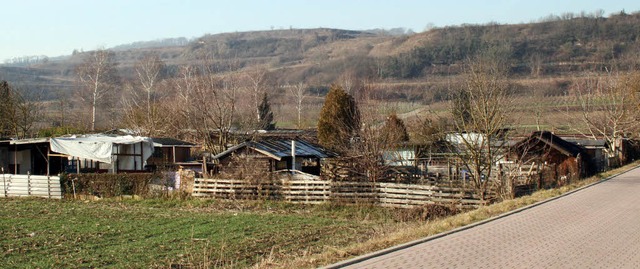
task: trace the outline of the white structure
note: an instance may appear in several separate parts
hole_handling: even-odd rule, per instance
[[[82,167],[101,169],[106,169],[110,172],[115,173],[122,171],[139,171],[143,170],[147,159],[152,155],[154,150],[153,142],[149,137],[131,136],[86,135],[58,138],[51,138],[50,143],[52,152],[63,154],[69,156],[80,163]],[[100,166],[101,162],[105,166]]]

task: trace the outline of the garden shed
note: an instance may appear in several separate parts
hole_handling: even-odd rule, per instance
[[[525,164],[534,163],[540,164],[546,172],[552,174],[545,178],[552,178],[557,180],[582,178],[587,175],[587,170],[590,160],[584,149],[580,146],[565,140],[548,131],[538,131],[533,133],[516,144],[512,147],[512,151],[517,155],[518,159],[523,161]]]
[[[125,135],[127,136],[97,134],[93,135],[88,135],[54,138],[50,138],[51,150],[52,152],[68,156],[75,163],[77,171],[106,172],[116,173],[123,172],[138,172],[145,171],[145,165],[146,161],[152,154],[154,150],[151,138],[145,137]]]
[[[147,161],[147,167],[153,170],[161,168],[168,168],[174,170],[179,166],[202,166],[201,162],[195,162],[200,160],[195,160],[192,156],[192,151],[201,147],[195,144],[185,141],[172,138],[152,138],[154,150],[152,156]]]
[[[305,173],[319,176],[321,159],[332,157],[334,154],[319,146],[304,140],[296,139],[265,138],[259,141],[247,141],[233,147],[213,157],[214,161],[217,164],[215,172],[224,177],[233,177],[240,178],[261,175],[282,170],[296,170]]]
[[[64,168],[67,164],[67,159],[56,156],[52,156],[50,149],[50,145],[49,138],[37,138],[33,139],[11,139],[0,141],[0,167],[3,172],[9,174],[54,175],[63,172]]]

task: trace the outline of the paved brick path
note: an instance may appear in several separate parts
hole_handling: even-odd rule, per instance
[[[494,221],[368,260],[350,266],[346,268],[640,268],[640,167],[620,176],[569,195]]]

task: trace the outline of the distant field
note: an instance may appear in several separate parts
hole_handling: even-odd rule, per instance
[[[509,114],[509,127],[514,129],[516,133],[523,134],[538,130],[544,130],[555,131],[563,133],[571,133],[586,132],[585,126],[581,119],[582,115],[580,109],[578,101],[572,96],[546,96],[542,97],[532,96],[514,96],[506,106],[511,107]],[[443,102],[438,102],[427,105],[416,105],[411,108],[415,109],[400,115],[408,124],[416,124],[416,122],[428,118],[450,118],[451,103],[445,101]]]
[[[156,200],[134,201],[63,201],[32,199],[0,199],[0,259],[4,268],[24,267],[39,268],[137,268],[190,266],[197,268],[223,267],[228,268],[243,268],[259,264],[263,267],[279,267],[277,262],[319,253],[329,248],[335,248],[363,241],[394,226],[392,210],[379,208],[327,206],[300,206],[262,202],[218,202],[211,200],[167,201]]]

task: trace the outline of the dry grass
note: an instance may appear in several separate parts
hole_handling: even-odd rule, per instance
[[[392,231],[387,229],[381,230],[373,237],[367,241],[339,248],[327,248],[320,254],[302,257],[277,265],[278,268],[311,268],[333,263],[415,240],[451,230],[467,225],[498,216],[507,212],[549,199],[602,180],[616,174],[627,171],[640,165],[640,160],[625,166],[555,189],[541,190],[527,196],[521,197],[452,216],[422,223],[414,223],[392,226]],[[256,268],[275,268],[271,266],[256,266]]]

